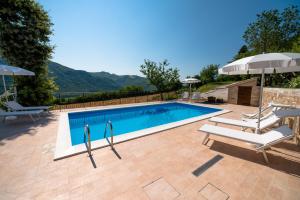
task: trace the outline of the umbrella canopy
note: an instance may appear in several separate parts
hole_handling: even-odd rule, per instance
[[[268,53],[266,54],[261,54],[240,59],[226,65],[219,69],[219,74],[235,75],[244,74],[261,74],[260,96],[259,103],[259,110],[258,123],[256,132],[259,132],[260,127],[260,123],[262,103],[262,97],[264,81],[264,74],[269,73],[267,74],[280,73],[295,72],[300,71],[300,53]]]
[[[266,54],[261,54],[240,59],[226,65],[219,69],[219,74],[235,75],[242,74],[261,74],[263,68],[265,74],[282,73],[293,72],[300,71],[300,53],[268,53]]]
[[[17,76],[34,76],[35,74],[35,73],[25,69],[17,67],[1,64],[0,67],[0,75],[2,75],[3,84],[4,88],[4,93],[6,98],[6,102],[8,100],[7,95],[7,91],[5,81],[4,75]]]
[[[195,78],[187,78],[183,80],[182,83],[187,84],[199,83],[201,81]]]
[[[35,75],[34,72],[32,72],[28,70],[22,68],[10,66],[9,65],[5,65],[1,64],[0,67],[0,75],[9,75],[13,76],[14,75],[29,76],[33,76]]]

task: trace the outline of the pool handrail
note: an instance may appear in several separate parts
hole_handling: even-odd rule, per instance
[[[114,148],[113,145],[114,145],[113,140],[114,135],[113,134],[113,126],[111,121],[109,119],[106,124],[104,135],[104,138],[106,138],[106,133],[108,125],[109,125],[110,131],[110,136],[111,140],[110,143],[112,150]]]
[[[91,157],[91,142],[90,133],[90,129],[87,123],[84,127],[84,134],[85,144],[86,142],[86,136],[88,138],[88,142],[87,147],[88,153]]]

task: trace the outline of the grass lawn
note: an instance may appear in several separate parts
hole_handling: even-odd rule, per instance
[[[213,82],[203,85],[199,88],[199,91],[202,93],[209,92],[207,91],[213,90],[218,87],[230,84],[235,82],[237,81],[228,81],[226,82]]]

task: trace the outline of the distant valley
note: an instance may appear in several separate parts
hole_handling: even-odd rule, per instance
[[[133,85],[142,86],[146,90],[152,90],[155,88],[150,84],[146,78],[135,75],[119,75],[113,74],[106,72],[89,72],[82,70],[76,70],[65,66],[55,62],[49,61],[48,70],[49,76],[53,78],[56,83],[59,87],[59,92],[84,92],[107,91],[113,91],[118,90],[126,86]],[[4,62],[0,57],[0,64]]]
[[[48,66],[49,76],[54,78],[54,80],[60,88],[59,92],[83,92],[106,91],[111,91],[118,90],[125,86],[134,85],[142,86],[146,90],[152,90],[155,88],[150,84],[146,78],[135,75],[119,75],[113,74],[106,72],[89,72],[82,70],[75,70],[67,67],[55,62],[50,61]]]

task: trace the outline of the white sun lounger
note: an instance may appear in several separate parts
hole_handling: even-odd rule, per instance
[[[242,120],[238,120],[226,118],[217,117],[213,117],[208,120],[215,123],[215,125],[218,125],[218,123],[226,124],[236,126],[238,126],[242,128],[242,130],[244,130],[248,128],[251,129],[256,129],[257,127],[257,119],[250,119],[246,121]],[[260,130],[262,130],[268,128],[277,123],[281,121],[281,117],[278,116],[274,114],[270,116],[269,117],[262,120],[261,119],[260,126]]]
[[[266,154],[265,149],[273,145],[289,139],[293,138],[294,135],[292,129],[291,129],[286,125],[281,126],[275,129],[270,131],[263,134],[257,134],[249,133],[244,131],[240,131],[227,128],[221,127],[205,124],[198,130],[204,132],[207,134],[203,141],[203,145],[208,143],[210,134],[224,137],[241,141],[253,144],[257,145],[256,146],[256,150],[262,152],[265,160],[267,163],[269,162]]]
[[[289,109],[294,108],[296,107],[292,105],[278,104],[271,102],[267,105],[269,106],[264,107],[261,112],[263,113],[269,110],[269,113],[265,114],[264,117],[268,117],[268,116],[273,113],[271,112],[277,111],[283,109]],[[257,113],[247,114],[243,113],[242,116],[243,117],[247,119],[257,119],[259,114],[258,111]]]
[[[200,92],[193,92],[191,99],[194,100],[199,100],[201,97]]]
[[[6,107],[12,110],[13,111],[23,111],[38,110],[48,110],[49,108],[49,106],[37,106],[29,107],[25,107],[21,105],[15,101],[9,101],[4,103]]]
[[[268,117],[260,118],[262,119],[260,123],[260,131],[262,130],[270,127],[277,123],[281,122],[286,117],[293,117],[300,116],[300,108],[293,108],[289,109],[282,109],[272,112]],[[257,119],[239,120],[217,117],[213,117],[208,120],[216,123],[214,124],[218,126],[218,123],[226,124],[241,127],[243,131],[244,130],[248,128],[252,129],[256,129],[257,127]]]
[[[189,92],[183,92],[181,96],[181,100],[185,100],[189,99]]]
[[[1,109],[0,110],[0,117],[3,117],[4,119],[4,123],[6,119],[6,117],[13,116],[29,116],[33,122],[34,121],[36,120],[33,117],[33,115],[37,115],[39,118],[39,113],[40,115],[43,111],[44,110],[39,110],[23,111],[19,111],[7,112]]]

